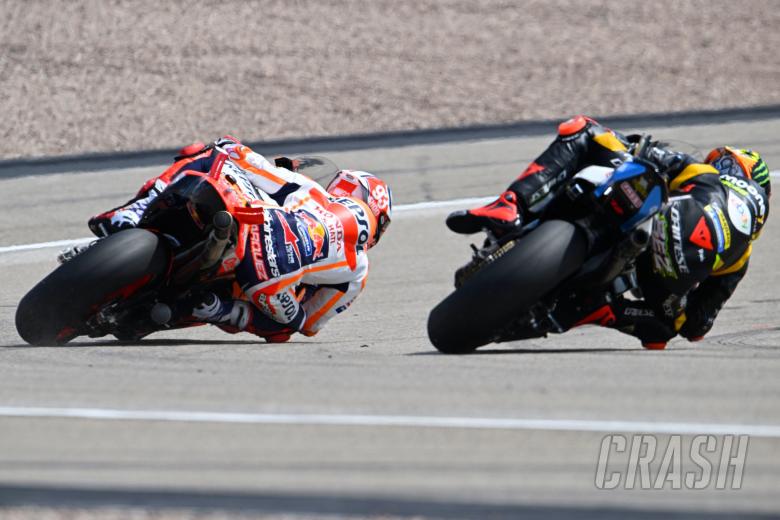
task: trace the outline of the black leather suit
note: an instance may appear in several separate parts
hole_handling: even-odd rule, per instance
[[[669,178],[670,202],[655,219],[650,249],[637,261],[637,274],[643,293],[643,300],[598,301],[586,302],[562,320],[564,327],[596,322],[636,336],[646,344],[664,343],[678,333],[691,340],[699,339],[710,330],[719,311],[746,273],[752,242],[758,235],[768,214],[768,196],[758,184],[750,180],[721,174],[711,165],[699,163],[692,157],[658,148],[654,152],[656,161],[664,167]],[[517,195],[519,210],[524,220],[539,214],[554,197],[558,188],[585,166],[594,165],[615,167],[626,160],[628,140],[591,119],[579,116],[560,125],[557,138],[508,188]]]

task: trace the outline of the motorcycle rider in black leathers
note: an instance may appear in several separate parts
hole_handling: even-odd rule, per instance
[[[753,241],[758,237],[768,216],[771,185],[769,171],[761,157],[751,150],[723,147],[712,150],[703,163],[688,155],[669,150],[660,143],[653,143],[648,156],[669,176],[670,202],[655,218],[649,253],[641,255],[637,262],[637,278],[643,295],[641,300],[593,298],[556,312],[563,329],[585,324],[596,324],[614,328],[639,338],[647,349],[663,349],[669,339],[679,334],[691,341],[700,340],[712,327],[718,313],[747,271]],[[615,167],[628,159],[632,139],[617,133],[584,116],[577,116],[561,124],[556,139],[508,188],[497,200],[483,207],[453,212],[445,221],[452,231],[468,234],[488,229],[498,236],[516,229],[524,222],[537,217],[555,196],[559,188],[582,168],[593,165]]]

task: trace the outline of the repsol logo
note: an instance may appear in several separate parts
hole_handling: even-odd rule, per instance
[[[357,245],[363,245],[369,240],[369,231],[370,227],[368,218],[364,209],[361,205],[348,198],[344,198],[336,200],[349,209],[353,215],[358,225],[358,232]]]
[[[285,292],[280,294],[279,294],[277,298],[282,308],[284,315],[288,322],[293,320],[297,312],[296,304],[294,300],[289,293]]]

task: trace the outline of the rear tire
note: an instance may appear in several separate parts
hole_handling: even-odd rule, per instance
[[[451,354],[465,354],[473,351],[478,347],[494,341],[499,330],[507,325],[510,321],[529,309],[546,294],[579,269],[587,255],[587,240],[583,232],[567,221],[554,220],[545,222],[517,242],[513,248],[475,274],[434,308],[428,317],[428,333],[431,343],[441,352]]]
[[[156,235],[146,230],[137,228],[123,231],[107,237],[52,272],[25,295],[19,304],[16,314],[16,328],[23,340],[33,345],[51,345],[65,343],[83,331],[86,320],[103,304],[115,298],[126,298],[142,287],[159,280],[169,267],[170,253],[167,245]]]

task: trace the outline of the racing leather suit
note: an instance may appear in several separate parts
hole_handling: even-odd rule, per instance
[[[201,321],[219,325],[228,332],[243,330],[285,341],[293,331],[313,336],[333,317],[347,308],[364,288],[368,271],[368,261],[364,245],[358,243],[368,208],[357,200],[331,197],[319,184],[305,176],[270,163],[266,158],[229,136],[208,147],[193,145],[188,154],[183,154],[161,175],[146,182],[135,198],[125,205],[92,218],[88,225],[99,237],[136,225],[148,204],[182,171],[189,170],[232,176],[256,204],[234,216],[239,222],[238,244],[223,255],[223,265],[234,265],[236,281],[252,306],[242,299],[227,301],[212,298],[201,305],[193,315]]]
[[[745,274],[752,249],[751,242],[757,237],[768,214],[768,197],[762,188],[751,180],[721,174],[711,165],[699,163],[689,156],[659,149],[654,150],[657,161],[665,168],[670,180],[670,203],[656,218],[651,242],[652,254],[642,254],[637,265],[638,280],[643,293],[643,300],[591,301],[572,310],[563,324],[564,328],[590,323],[616,328],[637,337],[649,348],[661,348],[678,333],[690,340],[701,339],[711,328],[718,313]],[[560,186],[585,166],[594,165],[614,167],[625,161],[629,156],[625,137],[584,116],[579,116],[560,124],[557,138],[507,189],[517,196],[518,211],[524,219],[538,215],[550,203]]]

